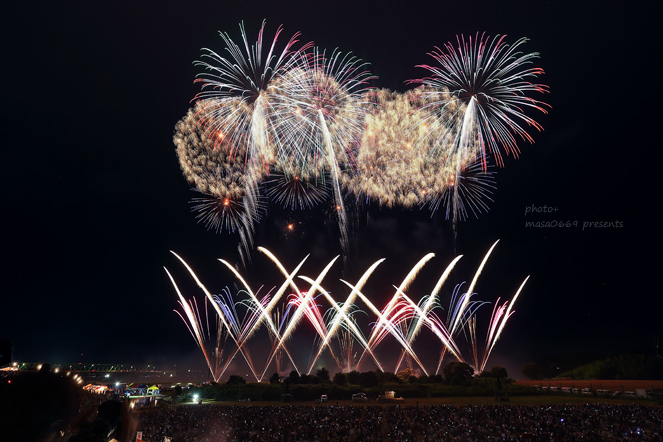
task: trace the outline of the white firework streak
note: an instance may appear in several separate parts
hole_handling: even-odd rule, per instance
[[[288,286],[292,288],[300,299],[304,302],[305,298],[293,280],[294,277],[310,255],[307,255],[300,263],[290,275],[285,268],[280,262],[275,255],[274,255],[267,249],[263,247],[259,247],[258,250],[265,254],[271,259],[286,278],[286,279],[277,292],[265,310],[265,315],[270,315],[272,310],[276,303],[284,293]],[[271,361],[271,357],[263,373],[263,378]],[[293,361],[293,365],[298,374],[301,374],[296,366]],[[274,356],[278,351],[278,347],[272,353]],[[281,339],[279,335],[278,339],[279,343]],[[304,307],[305,307],[309,304],[307,303]],[[286,347],[283,348],[287,351]]]
[[[369,351],[369,353],[373,358],[381,372],[383,370],[376,357],[370,349],[361,332],[353,321],[346,314],[343,309],[339,307],[334,299],[329,295],[327,291],[322,288],[319,283],[305,276],[298,276],[303,280],[310,284],[323,294],[337,312],[337,316],[341,316],[349,328],[353,333],[355,337],[365,349]],[[318,354],[309,368],[309,375],[315,362],[319,356]],[[360,291],[356,290],[353,286],[353,291],[362,296]],[[329,337],[329,331],[325,338]]]
[[[432,307],[437,296],[441,288],[456,264],[463,256],[459,255],[449,264],[435,286],[433,291],[425,304],[421,315],[418,316],[413,327],[408,334],[408,343],[411,345],[420,330],[423,318],[426,318],[429,311]],[[398,370],[405,354],[402,351],[395,372],[398,372]]]
[[[374,328],[373,335],[373,341],[380,340],[382,335],[387,332],[393,335],[413,359],[417,362],[424,372],[427,372],[408,343],[403,337],[401,332],[394,326],[393,322],[386,318],[386,314],[377,309],[373,303],[365,297],[361,291],[356,290],[357,294],[362,300],[373,312],[379,319],[380,329]],[[371,356],[372,355],[379,369],[384,372],[372,351],[371,340],[368,343],[364,345],[364,354],[367,350]],[[355,287],[343,280],[340,281],[342,282],[355,291]],[[357,364],[358,367],[361,358]]]
[[[239,273],[233,266],[223,259],[218,260],[228,267],[235,275],[245,287],[251,298],[261,313],[261,318],[267,322],[269,329],[275,337],[280,339],[280,343],[282,339],[269,314],[266,314],[266,310],[253,293],[248,285]],[[248,339],[255,330],[254,326],[250,333],[248,333],[245,339],[242,343]],[[287,354],[290,359],[292,364],[296,367],[294,361],[286,349]],[[260,382],[266,373],[264,371],[262,375],[259,379],[256,374],[256,379]],[[270,358],[267,364],[267,367],[271,362],[272,358]],[[259,325],[262,321],[258,321]]]
[[[307,293],[291,318],[284,333],[279,337],[279,341],[275,349],[272,353],[267,363],[268,367],[274,357],[274,356],[283,345],[284,341],[290,334],[292,330],[297,324],[304,310],[312,300],[316,290],[313,286]],[[331,267],[339,257],[338,255],[322,270],[314,284],[319,287],[320,282],[322,281]],[[298,289],[296,290],[300,297],[302,296]],[[270,323],[271,319],[269,319]]]
[[[414,266],[398,288],[401,292],[407,289],[425,263],[435,256],[432,252],[425,256]],[[399,295],[396,292],[384,310],[384,314],[379,315],[380,318],[369,339],[369,348],[375,339],[378,332],[383,326],[383,322],[387,320],[386,316],[391,313],[392,309],[398,300]],[[358,361],[357,365],[358,367],[366,351],[365,349]],[[410,346],[408,345],[403,347],[406,348]]]
[[[470,294],[472,293],[478,279],[478,278],[492,251],[499,241],[498,239],[488,251],[480,265],[471,283],[467,293]],[[469,295],[464,299],[454,321],[451,328],[450,333],[452,336],[455,331],[466,307],[469,302]]]
[[[335,335],[336,331],[342,320],[347,320],[346,313],[349,308],[353,304],[358,292],[362,289],[366,282],[378,265],[382,263],[387,258],[382,258],[374,263],[364,274],[360,279],[356,286],[352,288],[352,290],[339,312],[334,319],[329,330],[327,335],[320,346],[318,352],[310,366],[309,373],[317,360],[320,356],[324,349],[328,344],[330,339]],[[336,302],[331,302],[334,307]]]
[[[442,330],[427,316],[425,312],[404,293],[397,289],[399,293],[411,306],[417,314],[419,319],[423,318],[425,322],[441,341],[461,363],[463,359],[458,348],[447,330]]]

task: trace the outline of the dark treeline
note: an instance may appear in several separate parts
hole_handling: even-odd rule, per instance
[[[470,365],[462,363],[450,363],[444,369],[444,375],[428,376],[415,376],[413,369],[406,369],[396,374],[378,371],[338,373],[331,379],[327,370],[323,368],[317,371],[316,375],[299,375],[295,370],[283,379],[277,375],[272,376],[269,383],[248,383],[240,376],[234,375],[224,384],[214,383],[204,386],[191,388],[184,396],[191,397],[196,393],[201,398],[221,400],[243,400],[262,401],[281,400],[286,394],[294,400],[315,400],[325,393],[331,401],[348,400],[356,393],[363,392],[370,398],[375,398],[386,391],[396,391],[396,395],[405,398],[461,396],[490,396],[497,393],[517,395],[536,394],[535,390],[514,384],[503,367],[496,367],[475,377]]]
[[[618,356],[592,362],[592,363],[582,365],[571,370],[561,373],[559,377],[571,377],[575,379],[633,380],[658,380],[663,379],[663,359],[654,356],[646,355],[621,355]]]

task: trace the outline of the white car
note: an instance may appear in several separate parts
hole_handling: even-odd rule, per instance
[[[321,395],[320,400],[320,402],[326,402],[328,399],[327,395]]]

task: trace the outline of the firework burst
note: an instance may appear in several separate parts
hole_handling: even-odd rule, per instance
[[[493,201],[491,195],[496,188],[494,177],[497,173],[491,170],[495,166],[489,165],[485,171],[481,162],[477,161],[467,167],[460,169],[458,175],[454,174],[450,177],[448,187],[440,194],[429,191],[421,207],[427,206],[431,212],[431,216],[438,210],[441,204],[445,209],[446,219],[453,219],[454,225],[457,219],[464,220],[468,218],[468,210],[477,218],[479,213],[490,210],[486,200]]]
[[[264,45],[264,22],[255,45],[249,45],[244,26],[240,25],[242,40],[238,45],[227,34],[221,33],[228,54],[222,56],[206,48],[196,65],[205,69],[195,81],[203,85],[195,106],[176,127],[175,142],[182,171],[194,189],[207,196],[197,203],[198,217],[210,228],[240,231],[243,243],[239,250],[248,257],[253,230],[261,215],[261,191],[282,207],[303,210],[328,201],[338,222],[342,255],[346,263],[349,251],[348,224],[345,197],[351,196],[354,201],[386,207],[427,207],[434,213],[442,203],[456,228],[456,221],[487,210],[494,183],[487,153],[492,153],[498,165],[503,165],[502,153],[518,155],[517,138],[533,143],[528,128],[542,130],[542,126],[525,113],[532,109],[546,113],[550,106],[529,95],[548,92],[547,86],[530,81],[543,73],[543,69],[530,66],[539,54],[519,52],[527,39],[520,39],[510,46],[502,35],[492,39],[484,35],[457,38],[457,45],[448,43],[430,53],[437,65],[419,65],[428,71],[428,76],[408,82],[419,86],[403,94],[369,88],[369,82],[375,79],[366,69],[366,63],[349,54],[333,51],[330,55],[310,44],[298,45],[299,34],[295,34],[279,52],[276,45],[283,29],[279,27],[271,44]],[[223,206],[225,200],[241,203],[245,217],[231,217]]]
[[[512,153],[517,156],[519,151],[514,134],[533,144],[533,139],[517,121],[520,120],[540,131],[542,127],[523,112],[528,107],[547,113],[549,105],[528,96],[530,92],[548,92],[547,86],[526,81],[544,73],[543,68],[527,67],[540,54],[536,53],[523,54],[517,50],[528,40],[523,37],[510,46],[505,41],[505,36],[497,36],[493,39],[478,34],[473,38],[457,37],[458,48],[449,43],[445,44],[443,49],[437,48],[430,54],[440,66],[419,65],[430,72],[430,76],[410,81],[414,84],[420,84],[430,89],[425,93],[432,102],[424,107],[431,120],[437,120],[440,126],[450,128],[442,133],[443,141],[435,140],[433,144],[435,154],[444,150],[448,158],[458,155],[463,159],[478,156],[485,165],[487,150],[494,154],[498,163],[502,165],[501,148],[508,154]],[[440,149],[448,145],[448,140],[452,140],[452,149]]]
[[[282,172],[277,171],[270,174],[270,178],[265,180],[266,195],[271,200],[291,210],[302,210],[309,209],[324,202],[329,197],[329,189],[324,179],[310,179],[305,176],[295,175],[288,175]]]

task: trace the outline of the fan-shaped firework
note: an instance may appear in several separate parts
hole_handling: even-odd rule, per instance
[[[441,360],[447,352],[460,361],[465,362],[458,337],[461,333],[465,336],[476,372],[483,369],[511,314],[511,309],[527,280],[523,282],[510,303],[495,304],[487,332],[483,357],[479,358],[476,322],[477,311],[484,302],[470,300],[479,275],[496,243],[486,255],[466,293],[461,293],[458,285],[454,291],[446,322],[442,321],[435,312],[440,306],[438,294],[460,257],[455,258],[447,267],[429,296],[423,296],[417,304],[408,289],[423,266],[435,256],[431,253],[425,256],[412,268],[399,286],[394,286],[396,292],[382,311],[362,292],[367,281],[384,259],[374,262],[355,285],[341,280],[351,291],[344,301],[334,298],[323,286],[324,278],[339,256],[331,260],[315,280],[299,273],[306,258],[291,272],[287,271],[274,255],[266,249],[260,248],[280,270],[285,280],[278,290],[271,289],[262,299],[253,294],[249,285],[229,263],[220,259],[246,289],[237,293],[245,299],[235,302],[226,290],[225,296],[212,296],[188,265],[180,259],[212,305],[218,317],[215,321],[220,327],[211,350],[207,345],[211,340],[208,326],[206,333],[196,301],[186,301],[168,272],[185,314],[179,313],[202,351],[217,382],[234,356],[241,353],[257,380],[263,379],[272,362],[276,360],[277,370],[282,367],[281,354],[286,353],[293,369],[300,372],[286,344],[304,318],[313,326],[315,337],[307,373],[311,372],[324,351],[328,351],[340,370],[356,370],[366,354],[379,370],[384,369],[375,351],[385,339],[394,339],[400,351],[396,371],[406,356],[415,362],[423,372],[428,373],[412,344],[424,326],[442,345]],[[250,356],[247,343],[263,324],[267,326],[272,344],[269,354],[260,359],[265,363],[264,369],[256,368]],[[368,315],[376,315],[367,339],[355,314],[360,312],[358,302],[365,304]],[[221,345],[229,337],[235,348],[222,365],[219,355],[228,354]],[[284,306],[279,310],[277,304],[287,288],[293,289]],[[357,359],[351,354],[354,342],[364,350]],[[295,282],[296,276],[307,285],[303,291]],[[240,304],[246,313],[241,319],[235,306]],[[282,312],[274,318],[273,311]],[[335,338],[339,345],[331,345]],[[325,305],[329,306],[326,311],[321,310]]]
[[[547,92],[547,86],[526,81],[543,73],[541,68],[528,67],[538,54],[517,52],[526,39],[509,46],[502,37],[458,37],[458,48],[449,43],[431,53],[440,66],[422,65],[431,75],[409,82],[421,86],[403,94],[382,90],[369,90],[367,83],[373,79],[360,59],[335,51],[329,56],[308,44],[296,49],[297,33],[278,55],[275,50],[280,27],[268,51],[263,55],[263,25],[256,44],[250,48],[242,25],[243,50],[226,34],[221,34],[230,55],[228,59],[206,49],[205,60],[197,63],[208,71],[195,80],[204,85],[197,104],[176,127],[175,143],[183,172],[195,189],[219,201],[242,201],[246,215],[241,223],[227,223],[224,210],[211,210],[213,201],[204,204],[202,217],[209,226],[240,230],[249,245],[254,223],[259,219],[259,189],[266,188],[268,197],[285,206],[304,209],[320,202],[327,196],[317,189],[330,189],[328,201],[338,219],[344,258],[348,251],[348,227],[343,192],[355,201],[404,208],[427,205],[433,212],[444,202],[448,218],[467,218],[468,208],[475,214],[487,209],[486,201],[493,185],[487,162],[487,150],[493,153],[498,164],[502,165],[501,152],[517,154],[516,136],[533,143],[522,122],[541,131],[541,126],[524,112],[530,107],[545,112],[546,104],[528,96],[529,92]]]

